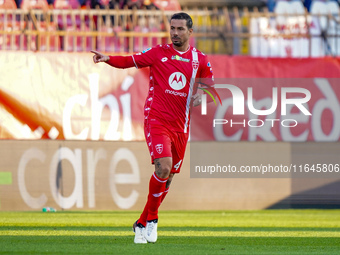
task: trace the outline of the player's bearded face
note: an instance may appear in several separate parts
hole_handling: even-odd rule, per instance
[[[186,20],[172,19],[170,25],[170,34],[172,42],[175,46],[180,47],[187,43],[192,32],[192,29],[188,29],[188,28],[186,25]]]

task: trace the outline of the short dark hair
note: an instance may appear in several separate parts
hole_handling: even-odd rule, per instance
[[[179,13],[177,13],[173,14],[170,20],[176,19],[181,20],[186,20],[186,25],[190,30],[193,26],[193,22],[191,18],[187,13],[181,12]]]

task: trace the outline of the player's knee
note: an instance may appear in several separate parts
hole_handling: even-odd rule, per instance
[[[168,178],[170,174],[172,166],[171,164],[171,160],[161,159],[156,159],[155,162],[155,172],[158,177],[163,178]]]
[[[156,175],[161,178],[168,178],[170,174],[171,170],[171,168],[165,165],[166,166],[163,166],[157,169],[156,171]]]

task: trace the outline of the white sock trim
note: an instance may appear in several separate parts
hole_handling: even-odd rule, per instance
[[[162,192],[153,194],[151,194],[155,197],[159,197],[164,193]]]
[[[158,182],[163,183],[167,182],[168,178],[167,179],[163,181],[158,178],[154,172],[153,175],[153,176]]]

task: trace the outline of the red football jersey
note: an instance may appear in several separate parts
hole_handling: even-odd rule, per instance
[[[190,119],[190,106],[195,80],[195,78],[212,78],[213,75],[211,67],[206,55],[194,48],[190,46],[188,50],[184,52],[180,52],[174,49],[171,43],[154,47],[132,56],[135,64],[136,68],[150,67],[150,75],[149,92],[145,104],[144,110],[145,120],[150,120],[159,122],[174,131],[187,133]]]

